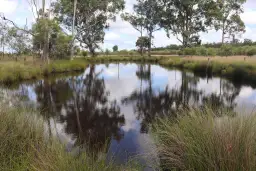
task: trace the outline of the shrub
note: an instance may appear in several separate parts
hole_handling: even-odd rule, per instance
[[[82,51],[82,55],[83,57],[87,57],[88,56],[88,52],[86,51]]]
[[[212,57],[216,56],[217,52],[215,48],[208,48],[208,56],[212,56]]]
[[[197,50],[198,55],[203,56],[208,56],[208,49],[202,46],[203,47],[199,47]]]
[[[249,57],[256,55],[256,48],[253,47],[253,48],[248,49],[247,52],[247,56],[251,56]]]
[[[255,153],[256,145],[256,115],[248,115],[228,116],[234,114],[227,111],[222,112],[228,115],[222,117],[220,112],[209,109],[200,109],[196,110],[179,112],[177,119],[169,118],[160,119],[157,123],[153,125],[153,132],[156,138],[156,144],[157,144],[164,169],[181,170],[192,170],[196,171],[215,170],[227,171],[234,170],[240,171],[255,170],[256,168],[256,157]]]
[[[196,48],[185,48],[184,50],[184,54],[189,56],[193,56],[196,55]]]
[[[233,55],[232,46],[228,45],[224,45],[220,47],[222,48],[219,49],[219,55],[222,56],[229,56]]]

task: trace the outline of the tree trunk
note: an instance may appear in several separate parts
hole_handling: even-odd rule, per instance
[[[48,28],[48,24],[49,23],[45,22],[45,26],[44,30],[45,28],[44,32],[45,30],[44,37],[44,42],[43,53],[42,57],[45,63],[47,61],[49,64],[49,39]],[[45,14],[45,0],[42,0],[43,15],[43,19],[46,19]]]
[[[95,49],[91,46],[88,46],[89,50],[92,55],[92,57],[96,57]]]
[[[4,34],[3,36],[2,43],[3,53],[2,56],[4,60],[5,47],[4,44],[5,39],[4,38]]]
[[[149,36],[149,44],[148,53],[148,57],[151,57],[151,53],[152,43],[152,31],[150,31]]]
[[[225,22],[223,20],[222,27],[222,46],[224,44],[225,38]]]
[[[77,0],[75,0],[74,3],[73,19],[72,30],[72,37],[71,52],[71,60],[73,59],[74,53],[74,49],[75,37],[74,33],[75,35],[75,24],[76,12]]]

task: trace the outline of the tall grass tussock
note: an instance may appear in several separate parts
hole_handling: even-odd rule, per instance
[[[155,135],[156,141],[160,155],[162,166],[163,168],[175,170],[184,170],[203,171],[207,170],[224,171],[251,171],[256,170],[256,116],[255,114],[243,116],[239,115],[235,116],[228,115],[218,116],[212,109],[206,109],[202,110],[197,109],[189,111],[184,111],[179,114],[177,119],[169,118],[160,119],[153,125],[153,135]]]
[[[45,136],[44,125],[43,120],[31,110],[20,108],[10,108],[3,105],[2,104],[0,112],[0,170],[3,171],[69,171],[73,170],[78,171],[107,171],[134,170],[129,166],[116,166],[111,163],[107,163],[105,158],[103,157],[96,160],[86,153],[80,154],[79,156],[75,156],[65,151],[65,147],[57,139],[53,138],[50,139]]]

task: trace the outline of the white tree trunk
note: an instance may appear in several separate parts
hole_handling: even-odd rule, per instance
[[[77,0],[75,0],[74,3],[73,19],[72,30],[72,35],[71,50],[71,61],[73,58],[74,54],[74,50],[75,36],[75,24],[76,14]]]

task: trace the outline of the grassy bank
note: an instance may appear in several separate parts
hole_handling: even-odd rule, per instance
[[[41,77],[56,73],[63,73],[77,71],[82,71],[86,68],[87,64],[86,60],[81,59],[77,59],[72,61],[68,60],[65,60],[53,61],[49,64],[36,63],[30,62],[32,63],[26,62],[27,63],[21,62],[10,61],[0,62],[0,82],[5,83],[11,83],[26,80],[41,78]]]
[[[207,57],[187,58],[181,58],[177,57],[175,58],[166,58],[159,61],[159,64],[166,67],[176,67],[182,69],[186,69],[192,71],[197,74],[203,75],[216,76],[222,76],[236,82],[241,82],[241,83],[250,85],[255,87],[256,85],[256,61],[254,58],[250,58],[245,61],[243,59],[245,58],[240,58],[236,59],[236,57],[232,58],[221,58],[223,57],[215,58],[209,58],[209,61]]]
[[[180,170],[184,170],[203,171],[207,170],[236,171],[251,171],[256,169],[256,157],[255,153],[256,149],[256,115],[246,116],[238,116],[232,117],[230,116],[218,117],[210,108],[202,111],[198,110],[188,111],[184,111],[179,115],[177,119],[167,118],[159,120],[154,126],[153,133],[156,137],[156,141],[161,159],[162,167],[167,169]]]
[[[256,58],[248,58],[244,59],[244,57],[216,57],[212,58],[204,57],[178,57],[154,56],[150,57],[132,56],[129,57],[125,56],[101,56],[103,57],[89,58],[85,59],[90,63],[100,63],[123,62],[146,62],[159,64],[165,67],[174,67],[188,70],[200,75],[204,76],[208,75],[209,76],[222,76],[227,78],[233,81],[240,82],[254,86],[256,86]]]
[[[54,61],[47,65],[42,65],[39,63],[34,64],[33,62],[27,63],[10,61],[0,62],[0,82],[5,83],[10,83],[17,82],[23,80],[27,80],[40,78],[44,76],[49,76],[55,73],[63,73],[77,71],[83,71],[89,63],[96,63],[126,62],[143,62],[154,63],[159,64],[165,67],[175,67],[192,71],[198,74],[205,76],[205,75],[212,76],[223,76],[234,81],[242,82],[244,84],[248,84],[256,87],[256,59],[252,57],[253,58],[237,57],[214,57],[210,58],[206,57],[176,57],[160,56],[144,57],[136,55],[137,56],[112,56],[100,56],[93,58],[78,58],[72,61],[68,60],[64,60]]]
[[[15,170],[24,171],[69,171],[73,170],[80,171],[100,171],[104,170],[107,171],[134,170],[130,167],[126,166],[116,166],[112,164],[107,164],[104,157],[99,158],[95,161],[92,156],[85,153],[78,156],[74,156],[69,153],[65,152],[65,148],[60,142],[53,138],[49,140],[45,137],[44,127],[43,120],[37,115],[31,111],[26,109],[8,108],[2,104],[0,114],[0,170],[7,171],[17,171]]]

